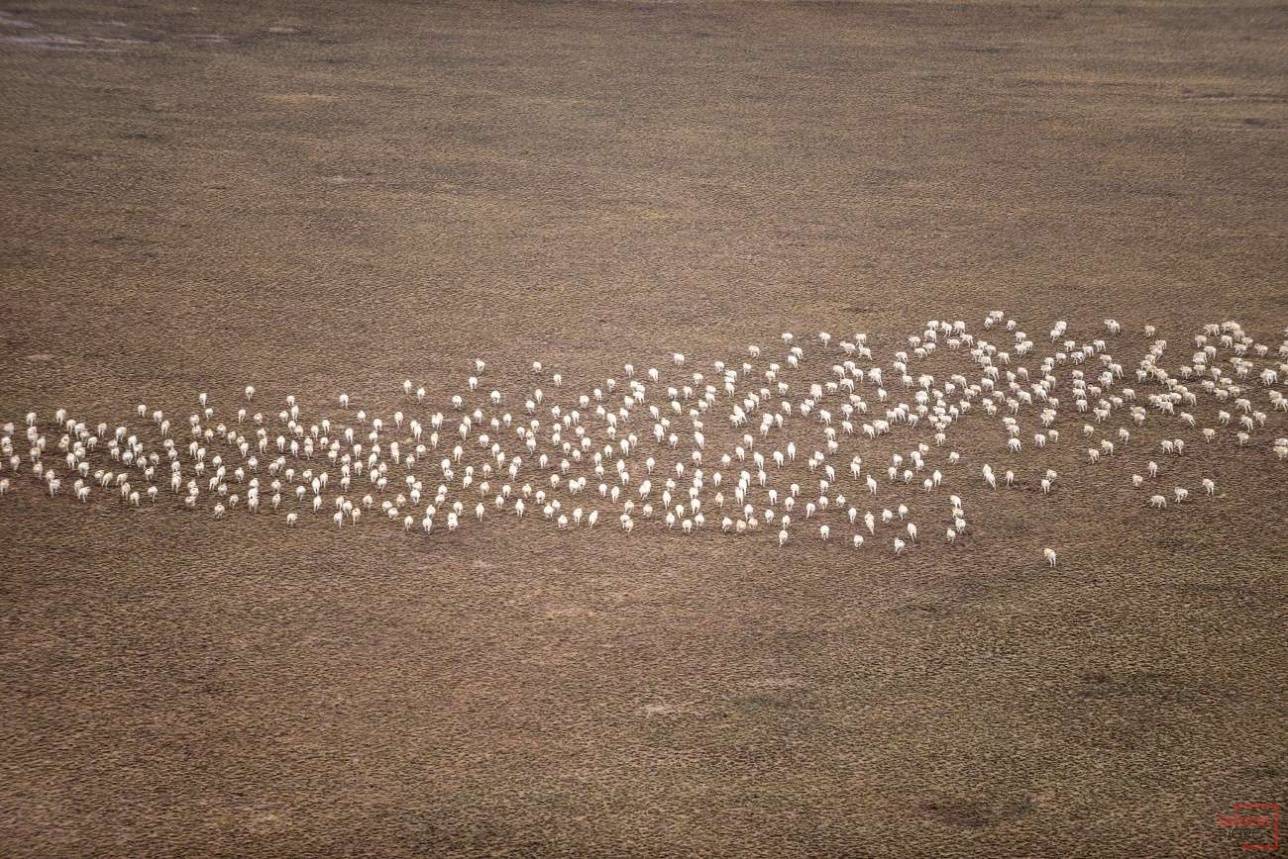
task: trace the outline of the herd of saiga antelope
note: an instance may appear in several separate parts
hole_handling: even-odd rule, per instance
[[[1058,494],[1055,454],[1077,465],[1080,479],[1121,480],[1103,465],[1130,455],[1140,464],[1129,480],[1144,504],[1163,509],[1217,493],[1217,475],[1191,475],[1191,486],[1163,483],[1194,445],[1226,445],[1282,463],[1288,456],[1279,413],[1288,414],[1288,328],[1278,344],[1258,342],[1233,321],[1207,325],[1188,342],[1171,346],[1149,325],[1135,337],[1110,318],[1091,340],[1077,340],[1057,321],[1041,347],[1003,312],[993,311],[976,335],[963,321],[932,320],[882,361],[875,358],[866,333],[840,340],[823,331],[808,340],[784,333],[776,353],[752,344],[743,358],[698,369],[677,352],[665,368],[624,366],[620,374],[570,395],[561,376],[535,361],[514,400],[488,382],[485,361],[475,360],[464,389],[436,409],[410,379],[402,384],[403,405],[386,417],[369,414],[341,393],[339,415],[308,417],[294,395],[277,414],[255,411],[255,389],[248,385],[236,413],[219,414],[203,392],[196,411],[177,422],[162,411],[136,405],[140,426],[89,424],[61,410],[0,429],[0,497],[24,477],[51,496],[67,495],[86,505],[103,500],[136,507],[169,499],[218,518],[232,511],[277,512],[288,527],[317,516],[342,529],[374,514],[411,530],[451,532],[502,516],[539,516],[562,530],[614,525],[628,532],[650,521],[684,536],[717,529],[730,535],[769,532],[781,548],[796,539],[839,540],[857,549],[879,542],[898,555],[929,539],[912,516],[939,516],[938,538],[952,544],[975,532],[959,494],[969,486],[991,494],[1017,487]],[[994,446],[999,464],[967,462],[954,442],[965,437],[976,456]],[[986,502],[972,502],[971,519],[986,512]],[[1042,556],[1055,567],[1057,552],[1047,546]]]

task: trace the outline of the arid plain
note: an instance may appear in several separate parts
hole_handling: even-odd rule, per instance
[[[933,318],[980,323],[993,308],[1018,317],[1040,345],[1055,319],[1092,338],[1112,316],[1125,330],[1109,347],[1130,367],[1146,352],[1148,323],[1185,355],[1204,324],[1232,320],[1273,346],[1288,323],[1288,15],[1281,4],[1115,4],[379,4],[6,2],[0,22],[0,423],[65,408],[83,421],[129,422],[139,402],[185,420],[203,390],[230,422],[248,383],[269,412],[294,394],[309,414],[336,413],[342,390],[381,415],[406,407],[402,379],[416,379],[439,409],[484,358],[484,385],[521,398],[537,359],[581,393],[629,363],[666,368],[674,350],[704,369],[793,330],[811,353],[814,332],[867,332],[884,359]],[[324,517],[287,529],[278,515],[51,498],[26,481],[0,499],[0,848],[7,857],[394,855],[1235,856],[1257,833],[1217,825],[1234,801],[1288,801],[1288,494],[1263,430],[1260,449],[1191,443],[1186,475],[1214,474],[1219,494],[1152,511],[1127,479],[1152,453],[1096,469],[1069,452],[1053,495],[1018,489],[1000,501],[965,470],[948,478],[979,522],[967,540],[945,546],[939,529],[904,556],[801,536],[779,550],[770,535],[678,534],[659,527],[562,531],[534,516],[426,536],[377,519],[336,531]],[[1008,461],[998,431],[964,430],[954,440],[968,463]]]

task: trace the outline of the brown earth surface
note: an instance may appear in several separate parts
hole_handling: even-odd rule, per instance
[[[995,306],[1020,316],[1038,337],[1058,317],[1085,332],[1120,318],[1138,360],[1146,321],[1182,345],[1204,323],[1232,318],[1274,345],[1288,319],[1288,12],[1279,4],[572,4],[34,3],[0,4],[0,422],[63,407],[90,421],[128,421],[137,402],[186,415],[200,389],[227,405],[250,383],[269,404],[292,393],[316,409],[348,390],[378,411],[395,407],[402,378],[422,379],[434,400],[460,388],[476,355],[497,379],[520,379],[536,358],[577,386],[681,350],[702,363],[793,332],[867,330],[890,347],[934,317],[978,321]],[[1284,464],[1225,445],[1195,450],[1189,468],[1217,473],[1222,493],[1191,507],[1151,512],[1126,488],[1077,479],[1044,503],[1000,502],[970,541],[893,556],[801,539],[778,552],[770,540],[607,528],[567,535],[531,519],[425,538],[376,521],[345,530],[238,513],[219,521],[172,506],[78,505],[21,488],[0,499],[0,849],[3,857],[453,855],[1236,856],[1253,833],[1216,825],[1233,801],[1288,801],[1288,555]],[[974,484],[960,489],[971,510],[990,504]],[[1041,546],[1059,547],[1061,568],[1046,570]],[[968,437],[968,455],[997,441]]]

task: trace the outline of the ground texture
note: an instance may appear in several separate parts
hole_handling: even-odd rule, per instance
[[[513,378],[537,358],[580,383],[681,350],[697,358],[729,357],[784,330],[914,334],[928,318],[972,319],[1005,308],[1041,332],[1056,317],[1086,327],[1107,316],[1184,341],[1203,323],[1232,318],[1274,343],[1287,319],[1288,16],[1279,5],[830,4],[334,5],[7,2],[0,21],[0,422],[64,406],[88,420],[123,421],[139,401],[182,415],[202,389],[224,403],[253,383],[267,402],[331,403],[341,389],[391,408],[406,376],[440,393],[458,388],[474,356]],[[519,522],[430,543],[391,527],[283,529],[278,520],[76,505],[17,491],[0,501],[0,852],[7,857],[405,855],[1237,856],[1243,836],[1215,824],[1232,802],[1288,799],[1288,588],[1282,465],[1224,472],[1221,495],[1197,513],[1160,516],[1084,489],[997,522],[970,546],[893,558],[816,543],[777,553],[769,540],[596,531],[592,537]],[[1045,571],[1035,546],[1059,544],[1061,569]]]

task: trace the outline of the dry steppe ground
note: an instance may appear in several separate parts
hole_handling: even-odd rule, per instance
[[[292,393],[319,409],[343,390],[392,409],[403,377],[424,380],[434,397],[459,388],[475,355],[499,378],[518,378],[535,358],[580,385],[679,349],[706,362],[791,331],[870,331],[892,344],[933,317],[979,320],[994,306],[1019,315],[1037,336],[1057,317],[1085,332],[1116,315],[1140,348],[1145,321],[1181,344],[1204,322],[1233,318],[1274,344],[1288,319],[1288,12],[1277,3],[363,4],[2,1],[0,25],[0,421],[64,406],[87,420],[126,421],[138,401],[186,415],[200,389],[226,405],[249,383],[271,404]],[[560,533],[539,522],[513,522],[429,541],[377,522],[344,531],[237,514],[220,521],[167,506],[133,511],[15,492],[0,500],[0,848],[4,857],[473,855],[1238,856],[1241,837],[1215,823],[1234,800],[1288,800],[1288,557],[1283,464],[1224,453],[1221,498],[1163,516],[1088,482],[985,523],[972,545],[892,557],[802,541],[779,553],[768,539]],[[1061,569],[1045,570],[1039,546],[1059,545]]]

